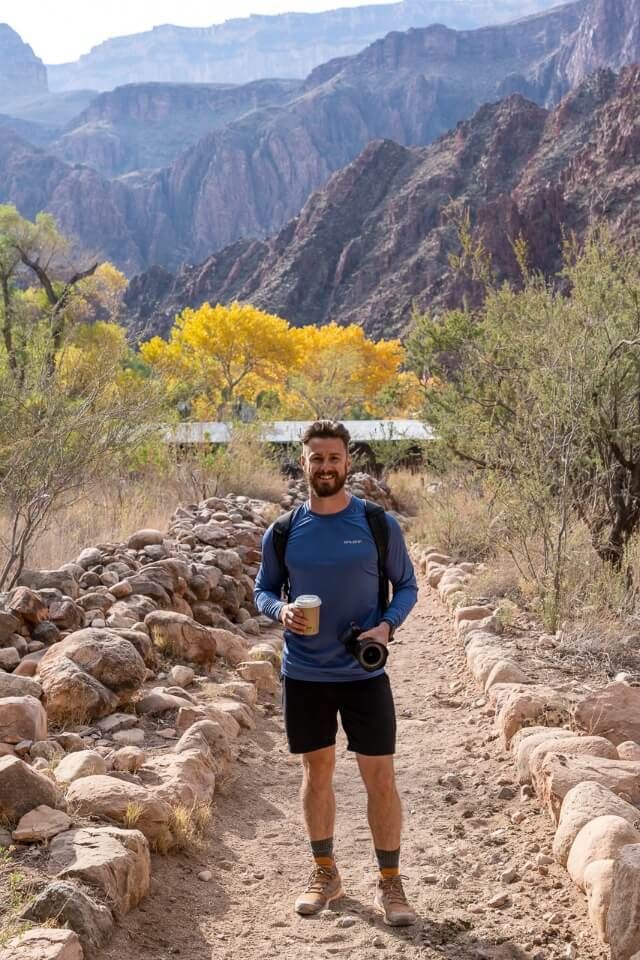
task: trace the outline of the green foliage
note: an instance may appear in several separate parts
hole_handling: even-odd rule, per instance
[[[486,483],[508,515],[506,546],[531,578],[538,580],[551,626],[561,617],[568,537],[578,519],[587,524],[595,550],[604,561],[621,564],[626,543],[640,523],[640,257],[615,243],[603,229],[594,231],[581,251],[567,245],[561,288],[526,270],[526,257],[521,245],[517,251],[524,273],[522,289],[489,287],[484,307],[475,314],[457,311],[439,318],[417,317],[408,345],[408,356],[425,389],[425,417],[444,445],[459,460],[482,468]],[[533,557],[530,547],[533,537],[541,540],[541,552]]]

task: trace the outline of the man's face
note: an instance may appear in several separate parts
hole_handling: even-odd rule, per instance
[[[304,445],[301,460],[305,476],[314,493],[319,497],[327,497],[335,495],[344,487],[351,464],[351,459],[348,455],[342,440],[338,438],[316,437]]]

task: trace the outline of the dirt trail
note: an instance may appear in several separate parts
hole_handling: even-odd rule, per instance
[[[405,957],[492,958],[606,957],[588,925],[584,901],[561,868],[551,865],[546,876],[533,865],[538,850],[550,851],[552,828],[534,801],[521,801],[512,766],[493,735],[492,722],[465,670],[460,643],[454,639],[446,613],[423,584],[421,599],[393,648],[390,665],[399,723],[398,781],[406,816],[402,864],[407,890],[421,917],[416,927],[395,930],[385,927],[370,907],[376,870],[365,815],[365,801],[354,758],[347,754],[343,738],[339,741],[336,786],[338,801],[336,851],[348,896],[332,904],[332,910],[317,918],[298,918],[291,904],[309,874],[310,858],[298,808],[299,762],[287,755],[278,705],[264,705],[255,733],[243,740],[230,780],[217,795],[211,842],[196,855],[155,859],[152,892],[140,909],[127,917],[103,956],[104,960],[166,960],[178,956],[190,960],[295,960],[338,956],[366,960],[388,953]],[[509,894],[509,904],[497,910],[486,904],[501,891]],[[527,817],[519,826],[511,825],[508,814],[520,807]],[[198,881],[196,874],[207,867],[214,874],[211,882]],[[514,799],[498,799],[502,788],[512,786]],[[514,866],[518,878],[502,882],[501,875]],[[449,774],[459,779],[439,784]],[[343,928],[345,916],[355,921]]]

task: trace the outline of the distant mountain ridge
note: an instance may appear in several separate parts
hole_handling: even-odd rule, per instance
[[[316,66],[332,58],[354,54],[388,32],[441,23],[457,29],[470,29],[490,23],[498,23],[544,10],[556,4],[558,0],[404,0],[394,3],[340,8],[337,0],[338,9],[317,13],[288,13],[272,15],[255,15],[201,28],[162,25],[145,32],[111,39],[95,47],[77,61],[48,67],[50,86],[53,91],[88,88],[106,91],[121,85],[154,81],[200,83],[246,83],[254,80],[275,77],[303,79]]]
[[[176,276],[158,266],[131,281],[126,297],[128,323],[136,332],[167,334],[177,313],[185,307],[241,299],[284,317],[294,324],[357,323],[373,336],[403,335],[414,307],[433,310],[460,305],[463,294],[473,299],[479,292],[473,283],[452,273],[448,255],[458,248],[456,227],[445,211],[469,209],[476,234],[492,255],[500,278],[518,278],[512,243],[520,234],[527,241],[531,266],[552,275],[558,269],[564,231],[574,231],[579,238],[597,218],[607,219],[615,236],[637,238],[640,227],[640,66],[626,68],[619,77],[607,70],[594,74],[550,112],[515,94],[496,104],[483,106],[476,115],[427,148],[407,148],[387,140],[370,143],[355,161],[332,176],[326,187],[311,196],[299,216],[268,240],[243,240],[217,253],[198,266],[185,266]]]
[[[204,260],[214,252],[245,238],[272,236],[300,210],[312,192],[322,186],[334,172],[354,160],[371,140],[390,139],[405,147],[426,145],[480,107],[517,91],[541,105],[550,105],[598,65],[606,67],[640,59],[640,10],[637,0],[577,0],[564,6],[514,23],[472,31],[455,31],[439,26],[388,35],[355,56],[332,61],[313,71],[302,86],[281,101],[245,113],[192,144],[161,170],[149,173],[131,172],[112,180],[93,169],[35,149],[6,128],[0,130],[0,202],[15,202],[27,216],[46,208],[56,216],[64,230],[77,236],[84,246],[101,251],[131,275],[156,263],[170,269]],[[116,93],[108,102],[113,122],[125,123],[127,110]],[[94,146],[85,146],[88,159]]]
[[[35,55],[31,47],[22,41],[20,37],[8,24],[0,22],[0,99],[4,100],[16,96],[29,96],[48,92],[47,72],[42,60]]]

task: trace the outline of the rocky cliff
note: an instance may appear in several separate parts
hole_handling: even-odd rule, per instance
[[[610,71],[599,71],[550,112],[516,94],[494,105],[483,106],[473,118],[427,148],[407,148],[391,141],[372,142],[355,161],[332,177],[325,188],[312,195],[299,216],[269,241],[247,240],[228,247],[197,266],[186,267],[176,276],[158,269],[133,279],[126,297],[131,325],[166,333],[179,309],[208,301],[246,300],[297,323],[358,322],[372,335],[402,334],[409,322],[413,306],[422,309],[456,305],[462,293],[473,294],[473,288],[452,274],[448,255],[457,248],[456,229],[447,213],[468,206],[476,231],[492,254],[501,277],[517,276],[511,242],[521,233],[527,242],[532,264],[552,274],[559,265],[563,231],[575,231],[579,237],[596,218],[606,218],[617,235],[631,237],[640,225],[640,121],[636,110],[640,91],[640,67],[632,67],[617,77]]]
[[[7,23],[0,23],[0,101],[4,102],[9,99],[17,97],[25,97],[47,92],[47,75],[45,66],[39,58],[35,56],[30,46],[22,41],[18,34]]]
[[[251,16],[204,28],[188,28],[164,25],[143,33],[112,39],[95,47],[76,62],[48,67],[51,89],[62,90],[89,87],[105,91],[124,84],[154,81],[199,83],[243,83],[267,77],[303,78],[316,66],[331,58],[353,54],[388,32],[441,23],[460,29],[468,29],[538,12],[554,5],[556,0],[406,0],[396,3],[353,7],[312,14],[288,13],[272,16]]]
[[[392,139],[402,146],[425,145],[485,104],[518,90],[541,104],[553,103],[566,86],[580,81],[602,57],[602,66],[640,59],[637,0],[579,0],[545,13],[504,26],[458,32],[439,26],[388,35],[354,57],[333,61],[313,71],[296,94],[284,103],[254,109],[198,141],[160,171],[113,180],[56,160],[56,181],[40,179],[41,155],[22,151],[14,158],[6,144],[0,150],[0,201],[15,201],[25,212],[39,204],[57,215],[64,230],[78,231],[81,242],[99,247],[130,273],[155,263],[170,268],[199,260],[246,237],[263,237],[275,233],[336,170],[353,161],[372,139]],[[95,194],[75,189],[77,183],[97,185]],[[96,149],[105,164],[112,156]]]
[[[300,84],[291,80],[264,80],[242,85],[180,84],[151,83],[127,85],[99,96],[69,124],[50,149],[57,157],[70,163],[85,163],[109,178],[138,170],[168,166],[182,152],[208,134],[256,109],[284,103],[294,95]]]

